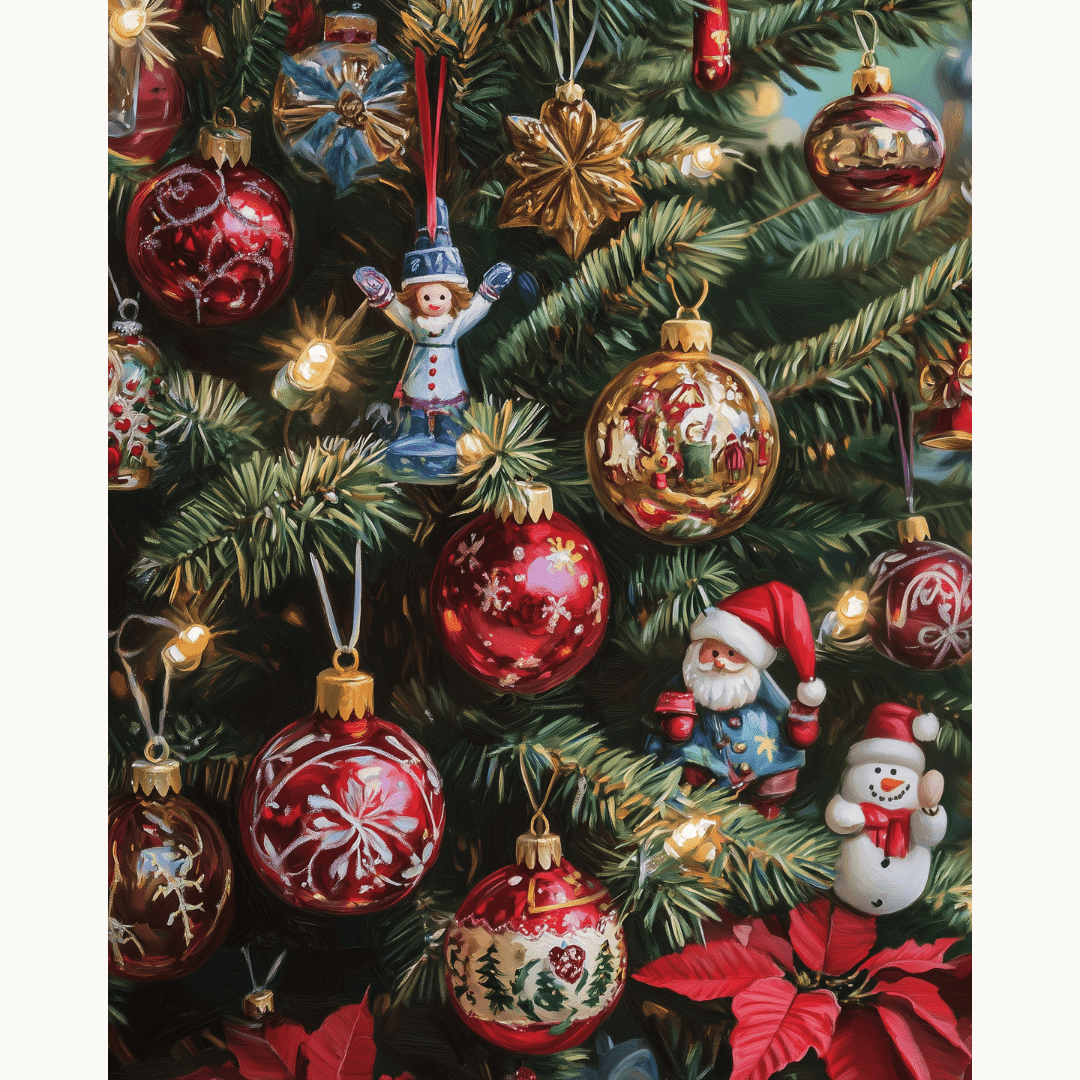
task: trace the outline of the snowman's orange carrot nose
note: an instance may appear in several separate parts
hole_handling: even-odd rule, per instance
[[[905,782],[901,780],[893,778],[883,778],[880,783],[881,788],[886,792],[889,792],[900,786]]]

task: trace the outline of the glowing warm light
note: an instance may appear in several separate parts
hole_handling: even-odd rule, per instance
[[[197,667],[211,639],[211,631],[203,624],[193,624],[188,626],[169,642],[162,651],[164,659],[182,671],[189,671]]]
[[[298,388],[311,391],[321,389],[328,381],[332,370],[337,360],[337,356],[331,344],[324,341],[316,341],[309,344],[290,365],[289,378]]]
[[[119,37],[133,38],[141,34],[146,24],[146,12],[139,8],[126,8],[114,13],[112,20],[113,27]]]
[[[869,607],[868,597],[865,591],[855,589],[850,589],[843,594],[836,606],[835,611],[837,622],[837,627],[834,636],[846,636],[862,630]]]

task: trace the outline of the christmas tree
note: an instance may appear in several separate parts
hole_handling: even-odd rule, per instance
[[[945,56],[942,131],[914,101],[866,117],[867,101],[888,93],[885,54],[937,49],[966,35],[971,4],[942,0],[773,2],[451,0],[318,5],[310,0],[110,0],[109,264],[117,324],[110,338],[109,795],[131,799],[131,771],[189,801],[208,823],[180,848],[163,833],[129,868],[147,903],[172,905],[155,943],[141,937],[121,883],[124,844],[110,850],[110,1074],[236,1077],[240,1002],[283,950],[273,985],[278,1013],[331,1039],[335,1010],[364,1003],[369,1075],[501,1079],[523,1065],[552,1080],[598,1068],[596,1036],[554,1054],[503,1051],[466,1028],[450,1009],[445,947],[496,1012],[596,1006],[620,971],[609,946],[573,995],[536,959],[509,971],[494,947],[472,956],[448,928],[475,884],[508,862],[540,799],[571,865],[609,890],[626,936],[625,988],[603,1029],[617,1041],[642,1037],[665,1078],[964,1076],[970,1039],[971,823],[970,548],[971,212],[963,139],[963,64]],[[314,790],[306,804],[256,792],[284,776],[264,745],[313,710],[318,676],[333,663],[371,673],[355,717],[382,717],[398,774],[421,790],[437,772],[439,797],[381,819],[363,782]],[[856,93],[821,119],[817,147],[769,140],[764,97],[810,87],[853,49]],[[493,564],[494,537],[560,518],[567,528],[541,542],[550,592],[526,611],[511,554]],[[737,727],[692,689],[692,662],[762,672]],[[414,371],[430,301],[476,324]],[[516,626],[528,617],[536,634],[494,661],[492,641],[457,650],[454,625]],[[803,1018],[804,1041],[757,1031],[778,1014]],[[304,56],[326,47],[365,57],[342,66]],[[885,876],[911,857],[926,858],[903,888]],[[467,398],[439,397],[458,360]],[[335,889],[363,879],[367,891],[334,908]],[[164,979],[132,977],[161,948]],[[317,1077],[316,1050],[289,1066]]]

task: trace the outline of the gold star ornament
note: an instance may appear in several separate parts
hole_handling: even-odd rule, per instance
[[[634,177],[630,164],[623,155],[644,124],[644,117],[621,123],[597,116],[580,86],[571,81],[558,86],[555,97],[542,105],[540,119],[514,115],[504,119],[504,127],[515,151],[505,159],[518,178],[507,190],[497,219],[500,227],[537,226],[556,239],[568,254],[579,259],[603,219],[617,220],[625,213],[641,209],[644,204],[632,187]]]

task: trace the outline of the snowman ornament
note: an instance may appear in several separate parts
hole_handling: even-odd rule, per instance
[[[883,703],[871,710],[864,738],[849,749],[839,791],[826,807],[825,822],[832,831],[845,837],[835,874],[834,893],[849,906],[871,915],[889,914],[905,909],[919,899],[928,884],[932,848],[944,838],[948,814],[940,805],[944,782],[941,772],[925,769],[925,755],[917,743],[935,740],[940,726],[935,716],[897,703]]]

